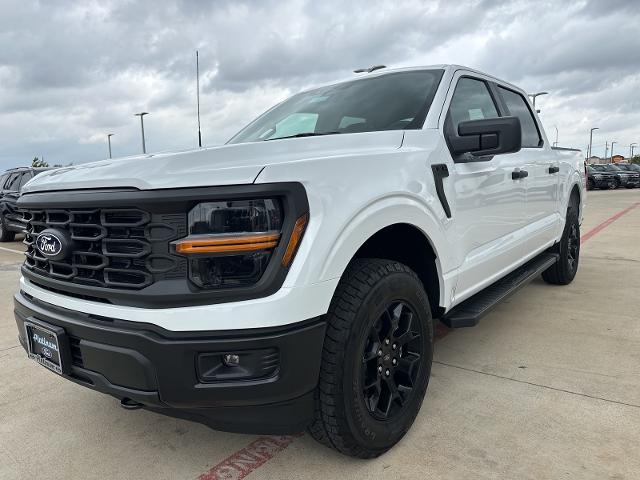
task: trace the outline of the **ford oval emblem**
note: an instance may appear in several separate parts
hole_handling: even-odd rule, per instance
[[[60,238],[54,234],[49,232],[44,232],[39,234],[36,240],[35,244],[36,248],[40,253],[46,257],[57,257],[61,254],[63,246],[62,242]]]

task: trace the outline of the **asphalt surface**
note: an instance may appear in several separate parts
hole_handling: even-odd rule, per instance
[[[433,372],[425,403],[412,429],[397,447],[374,461],[361,461],[345,457],[315,443],[309,436],[263,437],[215,432],[203,426],[142,411],[124,411],[115,399],[68,382],[28,359],[18,344],[11,299],[18,286],[22,245],[18,242],[0,244],[0,479],[50,478],[225,479],[253,478],[278,479],[427,479],[640,479],[640,190],[590,191],[584,225],[581,264],[576,280],[568,287],[549,286],[537,279],[494,310],[475,327],[447,332],[436,344]]]

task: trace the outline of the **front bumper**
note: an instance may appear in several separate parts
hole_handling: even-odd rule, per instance
[[[71,363],[62,376],[79,384],[121,399],[127,398],[157,412],[201,422],[217,429],[238,432],[269,434],[293,433],[304,429],[313,418],[313,395],[318,379],[325,324],[322,317],[278,328],[225,331],[172,332],[150,324],[144,324],[77,312],[45,303],[21,291],[14,296],[15,314],[21,344],[26,349],[25,320],[32,319],[63,328],[71,349]],[[214,379],[207,375],[208,365],[226,353],[238,353],[241,359],[257,352],[268,352],[268,365],[257,364],[256,373],[262,368],[269,375],[235,378],[233,374]]]
[[[603,177],[597,178],[591,177],[591,178],[594,183],[595,188],[602,189],[604,188],[607,189],[615,186],[615,180],[612,176],[611,178]]]

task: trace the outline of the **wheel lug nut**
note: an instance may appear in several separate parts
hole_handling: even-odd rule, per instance
[[[383,352],[381,349],[379,350],[378,350],[377,354],[380,358],[382,356]]]
[[[381,365],[379,366],[378,367],[378,371],[381,372],[382,372],[383,368]]]
[[[390,375],[390,371],[388,368],[385,372],[386,376],[389,376]]]
[[[397,359],[395,358],[392,359],[392,364],[395,365],[397,364]]]
[[[394,343],[392,346],[392,348],[394,351],[397,347],[397,344]]]
[[[390,341],[388,338],[386,339],[385,340],[385,344],[388,345],[389,345]]]

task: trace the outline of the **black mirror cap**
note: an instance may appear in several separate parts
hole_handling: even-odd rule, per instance
[[[519,118],[512,116],[495,118],[475,120],[460,122],[458,126],[458,136],[450,139],[450,144],[455,154],[471,153],[475,156],[490,156],[517,152],[521,149],[522,131]]]

